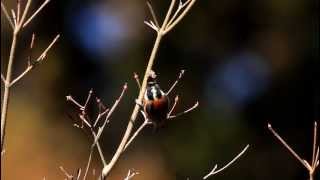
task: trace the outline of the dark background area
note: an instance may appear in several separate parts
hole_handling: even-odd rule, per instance
[[[199,0],[184,19],[162,40],[154,67],[161,87],[166,91],[174,81],[182,68],[187,71],[170,97],[172,102],[176,93],[181,97],[176,111],[182,111],[198,100],[201,106],[194,111],[173,120],[157,133],[153,133],[151,128],[144,130],[121,158],[112,174],[110,179],[122,179],[132,167],[141,173],[135,179],[200,179],[211,170],[216,163],[221,167],[230,160],[247,144],[251,145],[249,151],[234,165],[216,177],[216,179],[307,179],[308,173],[267,130],[268,121],[296,151],[302,157],[310,160],[312,153],[313,122],[319,119],[319,19],[316,14],[319,9],[318,1],[292,0],[264,0],[260,1],[246,0],[207,1]],[[58,43],[48,54],[47,60],[38,67],[14,88],[10,102],[7,129],[6,154],[2,161],[6,164],[1,169],[1,177],[5,179],[37,179],[45,177],[49,179],[62,179],[64,174],[59,171],[59,165],[72,172],[80,167],[84,168],[88,157],[91,140],[84,132],[72,126],[75,120],[69,117],[75,114],[73,106],[65,101],[65,96],[71,94],[78,100],[83,102],[89,90],[93,87],[94,94],[102,99],[110,107],[119,94],[124,83],[128,82],[128,90],[114,114],[103,135],[101,142],[107,159],[111,158],[126,128],[138,91],[133,75],[135,71],[142,77],[156,34],[142,22],[150,17],[145,1],[112,0],[103,1],[52,0],[23,33],[19,42],[15,64],[14,75],[18,75],[26,66],[27,48],[32,32],[37,33],[35,58],[58,32],[62,35]],[[11,33],[8,25],[1,14],[1,71],[5,72],[11,40]],[[159,20],[163,18],[170,1],[152,2]],[[102,166],[96,153],[93,167],[98,170]],[[15,1],[3,1],[10,9],[14,7]],[[43,1],[34,1],[33,8],[38,7]],[[141,115],[138,121],[142,122]]]

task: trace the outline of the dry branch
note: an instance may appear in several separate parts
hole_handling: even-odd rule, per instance
[[[312,156],[311,164],[306,160],[302,158],[292,149],[290,145],[288,145],[286,141],[272,128],[271,124],[268,124],[268,128],[270,131],[281,143],[292,155],[293,156],[308,170],[309,174],[309,180],[313,180],[314,179],[314,175],[316,171],[319,164],[319,145],[317,145],[317,123],[315,120],[314,124],[313,137],[313,146],[312,151],[313,149]]]

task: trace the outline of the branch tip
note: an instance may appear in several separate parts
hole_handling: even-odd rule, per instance
[[[73,98],[72,97],[71,95],[67,95],[66,98],[67,101],[69,101]]]
[[[271,131],[272,127],[270,123],[268,123],[267,126]]]

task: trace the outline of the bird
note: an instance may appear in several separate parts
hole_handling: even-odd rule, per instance
[[[143,104],[143,109],[145,114],[148,119],[150,119],[154,126],[155,130],[156,130],[161,127],[163,127],[166,123],[167,117],[169,110],[169,99],[166,93],[163,92],[160,87],[155,78],[150,77],[147,83],[147,87],[144,95]]]

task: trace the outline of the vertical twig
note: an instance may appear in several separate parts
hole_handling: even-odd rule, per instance
[[[10,84],[12,72],[12,68],[13,62],[15,55],[16,45],[17,41],[17,37],[18,35],[16,31],[13,32],[13,37],[11,47],[9,58],[9,60],[7,68],[7,72],[5,81],[4,90],[3,100],[1,114],[1,152],[3,149],[5,135],[5,131],[7,115],[9,101],[10,93]]]
[[[159,48],[160,43],[163,37],[168,31],[166,27],[170,18],[175,2],[175,0],[171,0],[171,2],[168,10],[164,20],[162,24],[161,28],[154,29],[157,31],[157,36],[150,56],[148,62],[141,87],[137,101],[142,103],[143,96],[145,92],[148,78],[153,66],[155,59],[157,53]],[[133,128],[133,124],[135,121],[137,117],[140,107],[138,104],[136,104],[131,115],[130,119],[125,132],[121,141],[115,153],[110,161],[107,166],[104,167],[102,171],[102,178],[105,179],[109,174],[111,170],[119,158],[125,147],[130,137]],[[175,22],[173,22],[174,26],[170,26],[167,28],[173,28],[177,23],[176,21],[178,21],[179,22],[191,7],[190,5],[189,5],[182,16],[180,15]],[[196,1],[194,0],[189,4],[193,3]]]
[[[32,0],[28,0],[23,10],[23,12],[21,15],[21,1],[19,0],[17,2],[17,8],[16,12],[13,10],[11,10],[12,15],[12,19],[10,16],[4,4],[1,1],[1,9],[13,30],[12,35],[12,40],[9,57],[8,64],[6,68],[6,78],[2,74],[1,78],[4,83],[4,92],[2,100],[1,119],[1,151],[3,151],[4,142],[5,138],[5,133],[7,117],[8,107],[10,98],[10,94],[11,86],[17,81],[22,78],[25,74],[31,70],[33,66],[28,66],[25,72],[24,72],[17,78],[12,82],[11,81],[12,77],[13,65],[15,57],[16,49],[16,47],[19,35],[21,31],[21,28],[25,21],[25,19],[28,13]],[[39,58],[39,61],[43,60],[43,59],[46,55],[47,52],[56,41],[59,38],[59,34],[49,46],[42,54]],[[42,6],[33,14],[37,14],[44,6]],[[29,22],[33,19],[34,15],[30,17]],[[47,0],[46,0],[45,4],[49,1]]]
[[[287,144],[285,140],[283,140],[279,134],[272,128],[271,124],[268,124],[268,128],[272,133],[282,144],[300,163],[308,170],[309,174],[309,180],[313,180],[315,172],[319,164],[319,147],[317,144],[317,122],[314,123],[313,138],[312,157],[311,163],[302,158]]]

